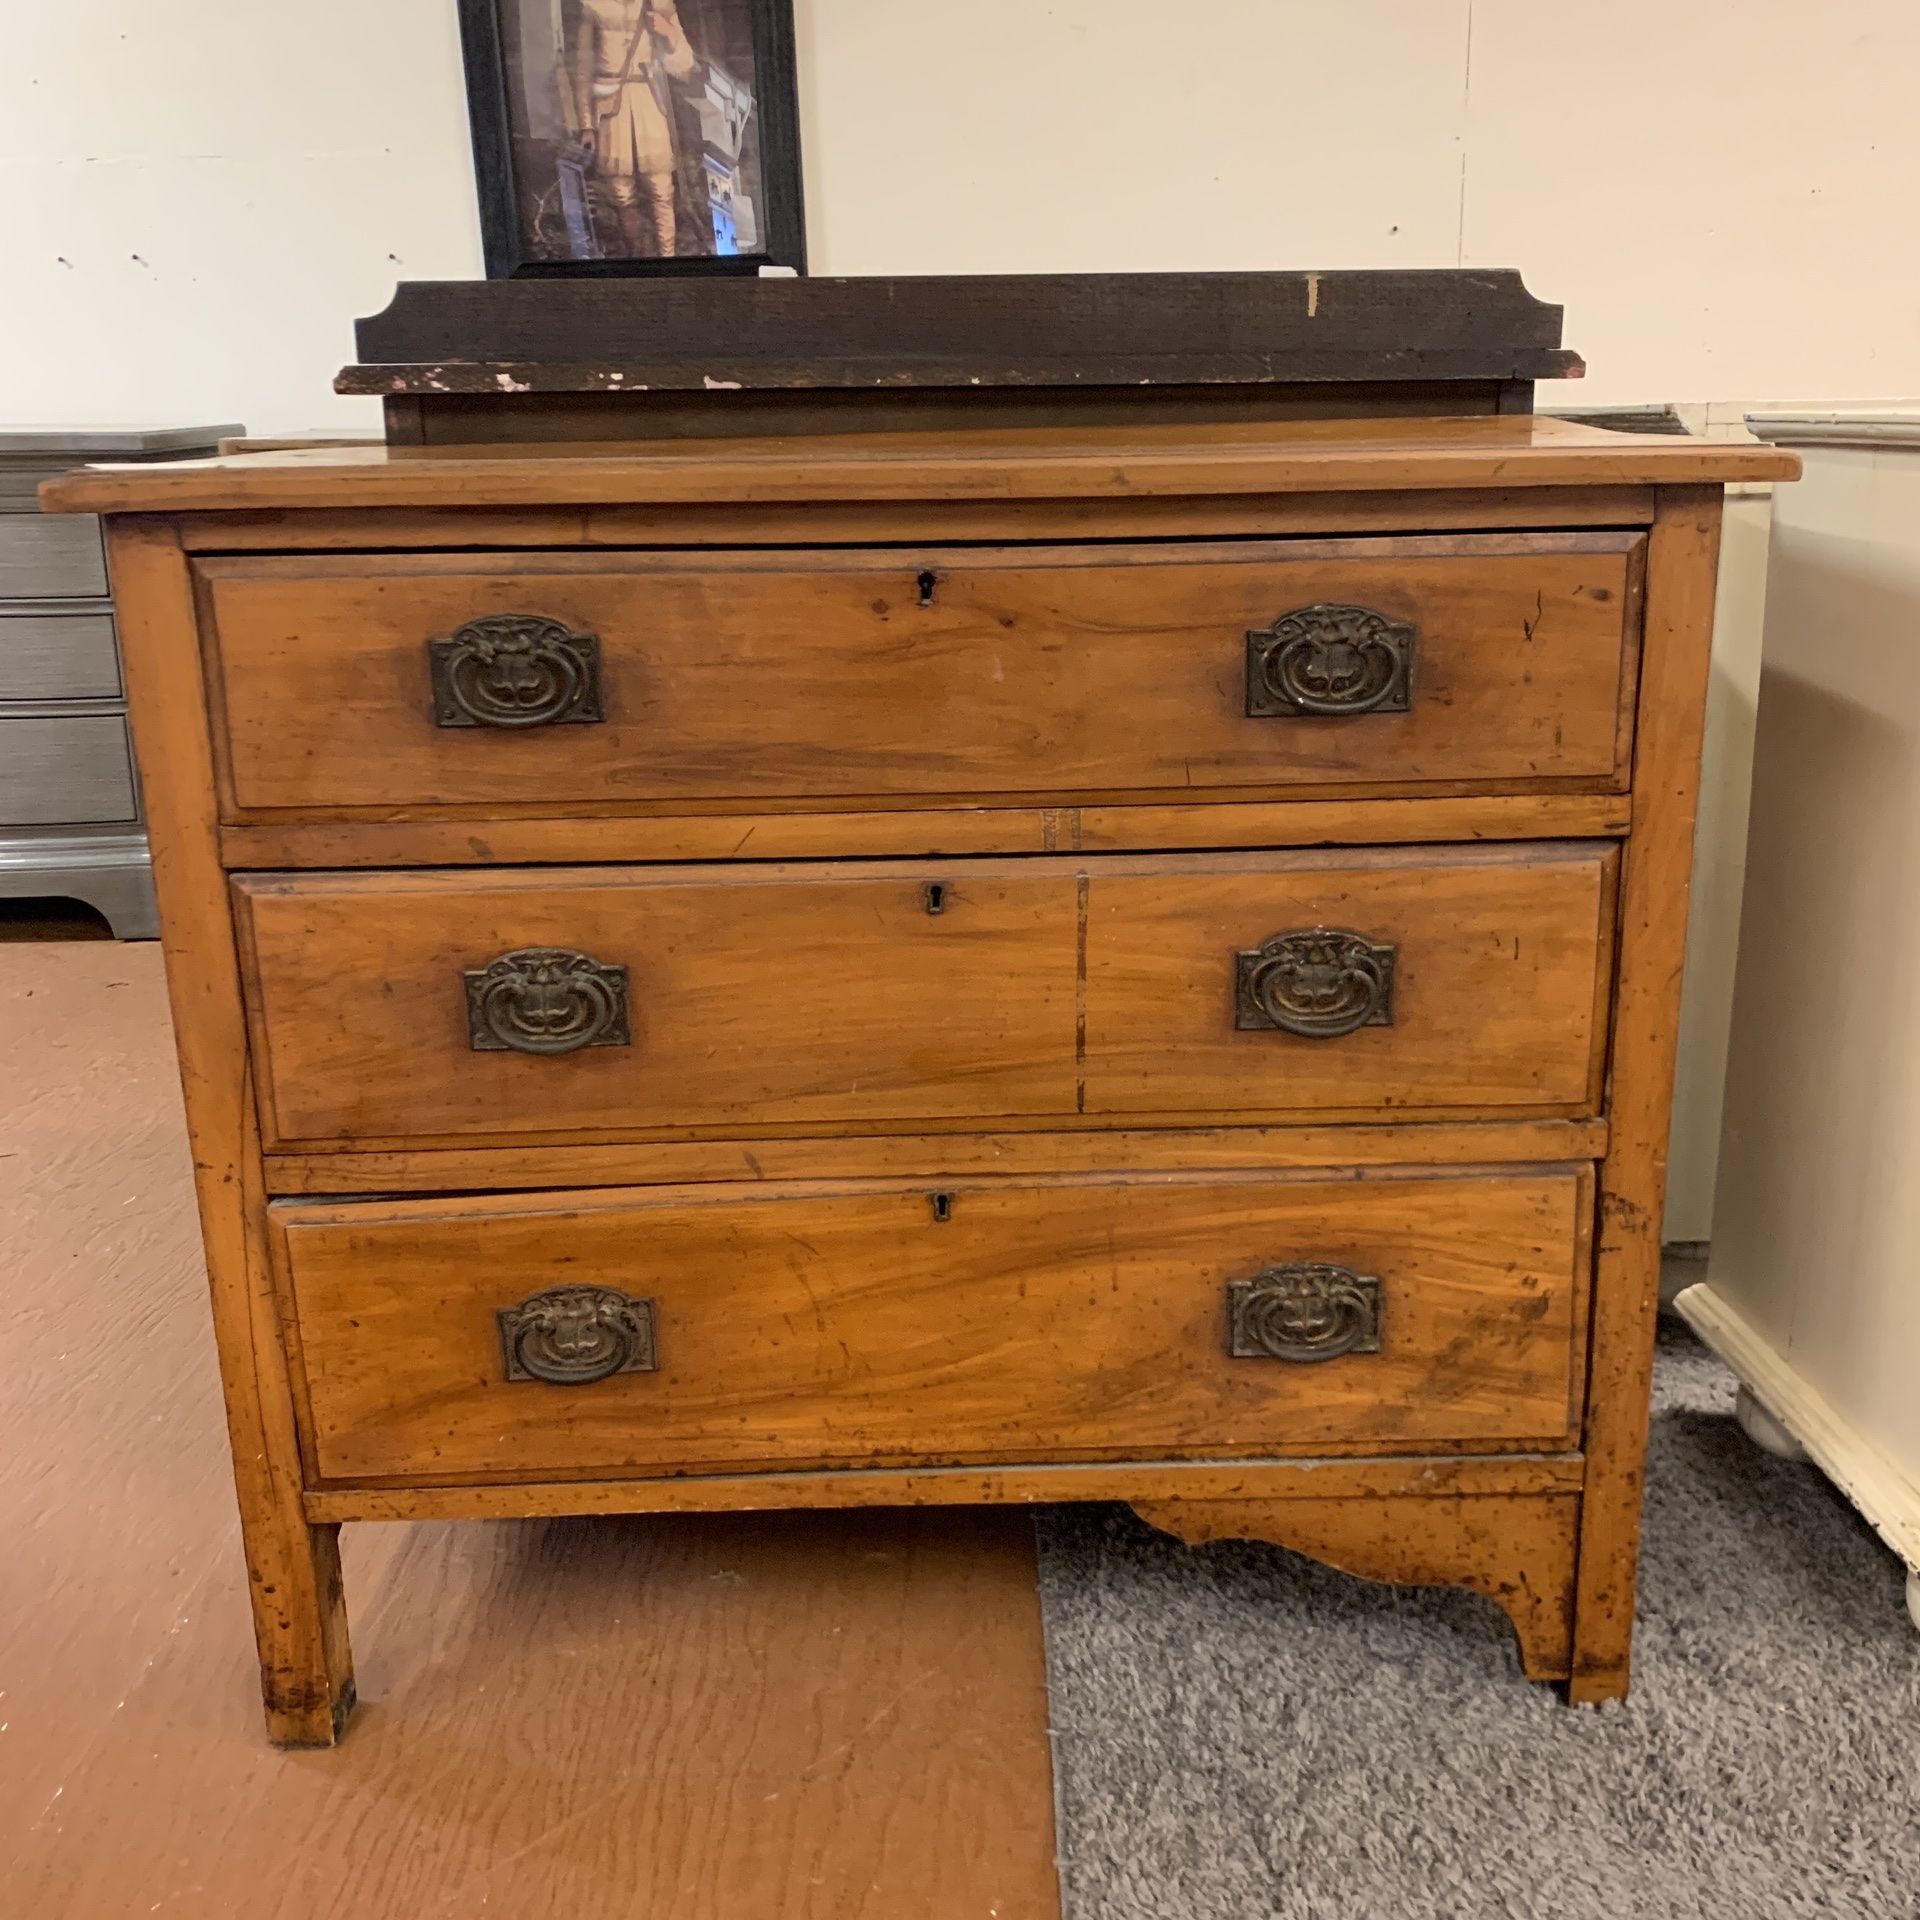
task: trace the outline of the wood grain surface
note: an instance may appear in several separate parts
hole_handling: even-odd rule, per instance
[[[1545,779],[1624,787],[1641,535],[1593,533],[1007,549],[211,559],[198,562],[224,723],[224,773],[237,815],[535,806],[550,812],[623,802],[1156,793],[1186,799],[1250,788],[1332,789]],[[598,639],[603,721],[504,729],[438,726],[427,649],[475,619],[536,614]],[[1248,715],[1247,634],[1318,604],[1360,605],[1413,629],[1409,710],[1348,716]]]
[[[1592,1188],[1585,1168],[1426,1175],[1077,1178],[835,1190],[700,1188],[272,1208],[297,1318],[316,1480],[587,1477],[693,1469],[1188,1457],[1240,1459],[1362,1447],[1405,1453],[1443,1442],[1549,1450],[1569,1440],[1576,1409]],[[1295,1261],[1331,1262],[1380,1280],[1379,1349],[1308,1363],[1228,1354],[1227,1286]],[[548,1288],[598,1285],[651,1301],[659,1366],[577,1386],[505,1379],[497,1314]]]
[[[517,870],[246,876],[237,881],[266,1134],[273,1145],[610,1136],[646,1129],[884,1127],[1023,1116],[1099,1124],[1142,1115],[1346,1117],[1591,1110],[1597,1095],[1614,848],[1538,843],[1513,847],[932,863]],[[1278,933],[1337,926],[1397,946],[1394,1022],[1329,1040],[1234,1027],[1235,959]],[[627,969],[633,1040],[556,1057],[472,1048],[464,978],[502,954],[529,947],[567,948]]]
[[[1519,1641],[1524,1671],[1533,1680],[1565,1680],[1571,1662],[1574,1572],[1580,1501],[1569,1495],[1535,1494],[1462,1495],[1425,1490],[1419,1495],[1346,1500],[1324,1498],[1132,1501],[1142,1519],[1192,1544],[1231,1539],[1257,1539],[1298,1551],[1358,1576],[1396,1584],[1465,1586],[1493,1600],[1507,1612]]]
[[[1213,1504],[1217,1502],[1380,1501],[1405,1496],[1578,1493],[1585,1464],[1576,1452],[1467,1453],[1436,1450],[1418,1454],[1316,1455],[1283,1460],[1169,1461],[707,1474],[671,1478],[408,1486],[376,1485],[315,1490],[306,1496],[307,1511],[317,1521],[527,1518],[590,1514],[741,1513],[801,1507],[835,1510],[874,1507],[1007,1505],[1094,1501]]]
[[[1133,1452],[1131,1497],[1200,1532],[1294,1500],[1329,1455],[1381,1452],[1319,1519],[1266,1516],[1336,1562],[1500,1586],[1545,1670],[1586,1700],[1624,1691],[1683,908],[1722,480],[1791,477],[1792,455],[1508,418],[1029,426],[547,449],[313,449],[55,482],[53,505],[106,510],[158,877],[270,1733],[284,1742],[334,1739],[352,1695],[337,1529],[362,1513],[542,1514],[712,1481],[715,1504],[1036,1498]],[[1373,1226],[1395,1261],[1439,1273],[1372,1357],[1405,1373],[1389,1390],[1343,1393],[1331,1361],[1290,1424],[1234,1376],[1180,1370],[1222,1253],[1268,1264],[1275,1252],[1233,1237],[1320,1189],[1314,1227],[1365,1272],[1363,1210],[1446,1189]],[[1245,593],[1269,565],[1331,597],[1392,592],[1401,568],[1447,672],[1391,757],[1316,726],[1297,766],[1255,778],[1234,742],[1249,723],[1209,635],[1271,620]],[[587,726],[526,786],[472,757],[528,743],[380,734],[419,694],[419,654],[474,584],[602,594],[577,608],[630,664],[601,725],[634,737],[596,765]],[[643,1265],[660,1240],[677,1250],[662,1374],[607,1382],[619,1395],[664,1389],[667,1435],[608,1394],[533,1420],[484,1368],[503,1251],[536,1283]],[[630,974],[636,1041],[550,1059],[473,1048],[463,974],[523,945],[577,948]],[[1397,950],[1392,1020],[1323,1042],[1238,1025],[1233,962],[1278,934],[1337,924]],[[330,1147],[418,1183],[518,1147],[597,1150],[577,1190],[279,1205],[291,1256],[269,1260],[268,1163],[311,1188]],[[1222,1136],[1285,1120],[1335,1141],[1347,1125],[1456,1123],[1431,1172],[1221,1162]],[[1458,1158],[1466,1121],[1604,1123],[1595,1264],[1589,1163],[1474,1167]],[[1520,1480],[1440,1491],[1454,1519],[1408,1512],[1410,1463],[1473,1445],[1512,1448]],[[697,1180],[758,1138],[782,1144],[739,1191],[676,1191],[657,1147],[694,1149]],[[1061,1135],[1214,1134],[1192,1165],[1163,1141],[1114,1166],[1076,1164]],[[287,669],[371,635],[351,674],[277,701]],[[879,1183],[827,1193],[805,1142],[829,1136]],[[1008,1436],[1007,1474],[939,1463],[987,1427]],[[1589,840],[1542,838],[1550,807],[1607,802]],[[713,865],[545,866],[559,855],[657,863],[676,834]],[[226,869],[266,854],[253,823],[301,831],[284,868]],[[621,630],[625,596],[644,587],[667,641]],[[1422,796],[1456,822],[1445,845],[1411,838]],[[942,1135],[973,1136],[965,1175],[938,1166]],[[1108,706],[1084,667],[1113,638]],[[468,830],[443,867],[420,829]],[[1196,715],[1219,734],[1170,770]],[[487,1504],[486,1476],[523,1477],[509,1504]],[[881,581],[913,558],[911,610]],[[388,1486],[314,1486],[321,1465]],[[911,840],[931,799],[956,817]],[[733,809],[734,845],[701,840]],[[1258,565],[1229,538],[1268,536]],[[844,1466],[831,1494],[806,1463]]]
[[[1769,446],[1626,434],[1530,415],[1474,418],[1332,420],[1067,429],[1053,427],[832,437],[505,449],[346,447],[296,449],[148,468],[94,466],[48,482],[40,497],[48,510],[138,513],[239,510],[534,507],[691,502],[1054,500],[1529,486],[1672,485],[1791,478],[1800,471],[1797,455]]]
[[[1026,864],[909,871],[888,867],[614,869],[249,879],[238,885],[252,963],[268,1137],[283,1141],[743,1125],[901,1121],[1074,1111],[1075,898],[1070,870]],[[514,950],[570,948],[627,970],[633,1042],[556,1056],[472,1049],[464,975]],[[944,886],[942,911],[928,912],[928,886]]]
[[[1005,500],[702,502],[481,508],[453,505],[359,511],[349,506],[180,513],[172,519],[186,548],[195,553],[579,549],[989,543],[1110,539],[1260,537],[1403,532],[1645,527],[1654,519],[1653,487],[1570,484],[1548,488],[1489,485],[1420,491],[1304,492]]]
[[[0,1843],[6,1912],[55,1920],[180,1913],[202,1920],[422,1920],[495,1912],[533,1920],[970,1920],[1055,1915],[1049,1758],[1030,1527],[1020,1513],[844,1514],[358,1528],[346,1534],[364,1702],[348,1742],[333,1753],[279,1755],[261,1743],[241,1552],[158,950],[103,943],[10,945],[1,1020],[11,1080],[0,1118],[0,1217],[8,1250],[9,1356],[0,1407]]]
[[[1630,822],[1629,796],[1552,792],[1475,797],[1043,808],[1014,806],[938,809],[905,806],[885,811],[576,816],[466,820],[307,822],[223,827],[222,856],[233,870],[428,866],[641,863],[747,859],[897,857],[1090,850],[1178,850],[1623,836]]]
[[[1659,1303],[1660,1245],[1706,690],[1710,667],[1722,504],[1715,489],[1676,489],[1664,495],[1650,545],[1647,661],[1641,690],[1633,833],[1625,857],[1619,931],[1620,988],[1614,1012],[1609,1097],[1612,1136],[1601,1176],[1594,1291],[1593,1385],[1585,1433],[1590,1458],[1581,1532],[1572,1699],[1595,1703],[1625,1696],[1629,1682],[1654,1335]]]
[[[1427,849],[1086,863],[1084,1110],[1089,1115],[1177,1114],[1197,1110],[1289,1111],[1317,1119],[1372,1117],[1400,1110],[1591,1110],[1598,1106],[1615,854],[1611,847],[1541,844],[1514,848]],[[1279,935],[1326,926],[1395,947],[1392,1020],[1330,1039],[1236,1028],[1231,1018],[1235,956]]]
[[[171,529],[160,522],[115,522],[109,536],[126,682],[153,844],[153,869],[213,1318],[246,1551],[262,1692],[270,1737],[285,1745],[327,1745],[337,1738],[356,1696],[335,1527],[310,1523],[301,1505],[301,1468],[287,1366],[266,1258],[259,1134],[231,911],[216,838],[212,749],[187,565]]]
[[[538,1190],[719,1180],[741,1182],[920,1175],[930,1183],[970,1175],[1110,1172],[1119,1167],[1146,1173],[1367,1166],[1564,1162],[1600,1158],[1607,1149],[1606,1123],[1591,1119],[1128,1129],[922,1133],[662,1142],[636,1144],[481,1147],[271,1155],[266,1166],[268,1192],[280,1195]]]

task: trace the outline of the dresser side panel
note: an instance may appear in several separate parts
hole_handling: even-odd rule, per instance
[[[1622,1697],[1628,1686],[1660,1257],[1660,1235],[1722,502],[1718,487],[1684,487],[1663,492],[1650,543],[1634,776],[1634,823],[1624,855],[1617,978],[1609,1074],[1610,1149],[1601,1169],[1590,1382],[1585,1433],[1588,1471],[1583,1503],[1571,1697],[1580,1702]]]
[[[331,1745],[352,1708],[354,1687],[335,1524],[311,1524],[302,1509],[303,1476],[288,1368],[264,1240],[264,1187],[233,928],[218,847],[211,746],[191,584],[175,530],[161,520],[112,522],[109,535],[130,709],[151,831],[163,946],[189,1130],[270,1737],[284,1745]]]

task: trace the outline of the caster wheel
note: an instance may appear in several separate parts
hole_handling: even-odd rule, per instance
[[[1906,1602],[1909,1615],[1916,1629],[1920,1629],[1920,1570],[1909,1569],[1906,1585]]]
[[[1794,1437],[1751,1393],[1747,1387],[1743,1386],[1738,1389],[1734,1416],[1741,1429],[1754,1444],[1770,1455],[1788,1461],[1805,1461],[1808,1457],[1806,1451]]]

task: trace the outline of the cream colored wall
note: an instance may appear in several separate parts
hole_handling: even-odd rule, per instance
[[[1711,1222],[1743,884],[1747,812],[1767,570],[1771,489],[1756,487],[1730,490],[1726,505],[1701,789],[1670,1154],[1665,1239],[1682,1244],[1707,1241]]]
[[[1767,585],[1773,488],[1767,485],[1729,488],[1726,504],[1700,797],[1683,1005],[1676,1076],[1664,1237],[1669,1244],[1703,1243],[1711,1236],[1732,1019],[1732,996],[1745,882],[1747,827]],[[1744,438],[1742,403],[1680,406],[1679,411],[1689,430],[1714,438]]]
[[[796,0],[810,233],[817,273],[1517,263],[1540,295],[1567,304],[1569,337],[1590,359],[1581,400],[1859,398],[1920,389],[1920,254],[1906,243],[1920,148],[1910,77],[1920,62],[1920,12],[1906,0],[1561,0],[980,0]],[[242,416],[259,432],[372,421],[371,406],[326,391],[351,349],[350,318],[383,305],[395,278],[461,277],[480,270],[453,1],[3,0],[0,20],[0,417],[18,423]]]
[[[1188,0],[795,0],[812,266],[819,273],[1519,264],[1539,295],[1562,302],[1591,376],[1542,402],[1709,401],[1724,419],[1744,400],[1857,401],[1920,391],[1920,254],[1907,243],[1920,148],[1910,77],[1920,63],[1920,11],[1907,0],[1562,0]],[[333,397],[327,382],[351,352],[351,318],[383,306],[396,278],[469,277],[480,266],[453,0],[329,0],[325,6],[238,0],[0,0],[0,421],[11,424],[244,418],[257,432],[374,425],[372,403]],[[1707,1233],[1758,636],[1759,508],[1735,505],[1715,701],[1669,1235],[1691,1240]]]
[[[1716,1303],[1757,1346],[1775,1378],[1741,1367],[1797,1432],[1808,1415],[1840,1446],[1814,1449],[1897,1547],[1920,1567],[1920,1290],[1914,1286],[1914,1249],[1920,1230],[1920,981],[1910,960],[1920,928],[1920,763],[1914,714],[1920,709],[1920,411],[1902,441],[1870,449],[1806,445],[1807,478],[1783,497],[1772,573],[1748,910],[1733,1021],[1739,1047],[1730,1079],[1725,1171],[1708,1282]]]

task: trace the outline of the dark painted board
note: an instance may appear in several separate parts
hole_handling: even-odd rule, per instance
[[[735,393],[677,390],[532,391],[504,397],[496,390],[385,396],[386,438],[391,445],[469,445],[844,435],[862,432],[982,431],[1008,427],[1109,426],[1122,428],[1289,419],[1452,417],[1531,413],[1531,381],[1431,381],[1093,387],[982,387],[747,388]]]
[[[357,324],[361,360],[336,382],[341,392],[398,394],[814,388],[1203,386],[1309,382],[1520,381],[1578,376],[1583,363],[1560,346],[1562,308],[1533,299],[1514,270],[1441,269],[1304,273],[695,279],[402,283],[390,308]]]

